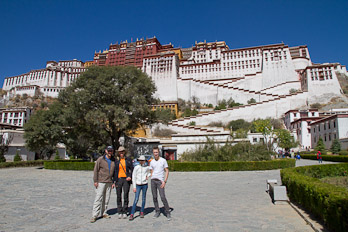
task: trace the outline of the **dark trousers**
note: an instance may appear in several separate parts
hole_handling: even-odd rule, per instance
[[[130,183],[125,179],[127,178],[119,178],[119,179],[116,185],[117,205],[119,215],[120,214],[126,214],[128,210],[129,199],[129,195]],[[122,208],[122,190],[123,192],[123,203],[124,203]]]
[[[159,203],[158,205],[157,191],[158,189],[161,199],[161,200],[164,206],[166,214],[170,213],[170,210],[168,202],[165,195],[165,189],[160,187],[162,183],[160,180],[151,180],[151,187],[155,209],[156,212],[160,212]]]

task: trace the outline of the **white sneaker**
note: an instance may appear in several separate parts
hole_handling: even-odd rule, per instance
[[[121,219],[122,219],[122,214],[118,214],[118,218]]]
[[[127,219],[127,214],[123,214],[123,219]]]
[[[90,221],[92,223],[96,222],[97,218],[98,217],[92,217]]]

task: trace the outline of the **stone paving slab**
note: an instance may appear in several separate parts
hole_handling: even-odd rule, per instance
[[[167,198],[172,209],[172,221],[167,221],[163,214],[157,219],[152,219],[154,211],[151,192],[151,188],[148,188],[145,215],[145,219],[137,217],[132,221],[117,218],[116,197],[114,189],[110,200],[109,211],[112,219],[101,219],[92,224],[88,221],[91,217],[93,201],[95,196],[91,171],[71,171],[49,170],[34,168],[14,168],[10,169],[0,169],[0,231],[110,231],[120,229],[124,231],[146,230],[169,231],[314,231],[290,205],[274,205],[266,191],[266,179],[276,179],[280,182],[280,170],[262,171],[208,172],[171,172],[166,189]],[[130,206],[133,204],[134,193],[130,192]]]

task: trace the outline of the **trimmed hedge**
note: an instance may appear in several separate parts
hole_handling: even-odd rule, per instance
[[[286,168],[295,166],[295,159],[278,159],[280,160],[262,161],[234,162],[188,162],[168,161],[169,170],[172,171],[239,171],[262,170],[266,170]],[[44,161],[44,169],[69,170],[94,170],[94,162],[78,162],[56,161]]]
[[[42,166],[44,165],[44,161],[42,160],[37,160],[33,161],[24,161],[12,162],[8,162],[0,163],[0,168],[4,168],[21,167],[29,167],[38,166]]]
[[[348,156],[348,151],[343,150],[338,152],[340,154],[338,155]]]
[[[54,162],[86,162],[82,160],[44,160],[35,160],[33,161],[26,161],[10,162],[6,162],[0,163],[0,168],[4,168],[19,167],[25,167],[40,166],[44,166],[44,163],[49,162],[49,163]]]
[[[348,174],[348,163],[343,164],[336,164],[320,165],[292,168],[290,168],[281,170],[281,175],[282,183],[286,186],[290,200],[295,201],[314,214],[323,220],[330,230],[337,231],[348,231],[348,190],[345,188],[321,182],[318,178],[334,176],[343,176]]]
[[[231,161],[233,162],[168,162],[169,168],[172,171],[240,171],[263,170],[268,170],[286,168],[291,167],[295,167],[295,159],[278,159],[280,160],[260,161],[243,161],[237,162]]]
[[[88,162],[90,161],[86,161],[81,159],[71,160],[66,160],[62,159],[60,160],[45,160],[45,162]]]
[[[93,170],[94,168],[94,162],[83,161],[75,160],[69,162],[69,160],[63,160],[61,161],[45,161],[44,164],[44,168],[46,169],[65,170]]]
[[[339,162],[348,162],[348,156],[329,155],[322,155],[322,160],[328,161]],[[305,159],[316,160],[317,160],[317,155],[315,154],[301,154],[301,158]]]

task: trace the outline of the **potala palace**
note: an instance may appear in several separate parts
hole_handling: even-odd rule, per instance
[[[106,50],[95,52],[93,60],[84,62],[76,60],[60,61],[48,61],[45,68],[28,72],[20,75],[6,78],[3,84],[3,90],[8,91],[8,95],[26,94],[32,97],[38,90],[45,96],[57,97],[59,92],[71,83],[91,65],[105,66],[110,65],[134,65],[149,75],[157,86],[156,96],[164,102],[177,102],[178,98],[189,100],[195,97],[202,103],[215,105],[222,99],[232,99],[244,105],[228,109],[200,114],[196,116],[184,118],[172,121],[169,125],[170,128],[180,133],[203,135],[207,133],[218,133],[224,137],[224,132],[219,128],[211,128],[206,126],[211,122],[221,121],[225,122],[241,118],[250,121],[256,118],[283,118],[286,112],[296,109],[309,109],[309,105],[315,103],[328,103],[334,97],[341,97],[343,92],[337,77],[338,73],[348,75],[346,67],[338,63],[330,63],[318,64],[312,62],[307,45],[291,47],[282,43],[243,48],[231,49],[224,41],[216,42],[200,42],[189,48],[174,47],[172,44],[162,45],[157,38],[153,37],[148,39],[140,39],[130,42],[124,41],[110,45]],[[257,102],[252,104],[246,104],[252,98]],[[194,121],[196,126],[188,126],[188,123]],[[174,140],[180,138],[179,134]]]

